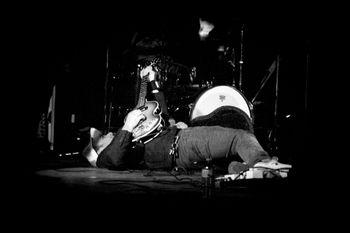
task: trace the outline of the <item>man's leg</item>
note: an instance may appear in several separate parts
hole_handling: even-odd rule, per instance
[[[192,166],[194,162],[203,161],[208,158],[214,159],[225,158],[229,156],[238,154],[243,161],[249,166],[252,166],[259,161],[270,158],[267,152],[262,147],[254,135],[244,130],[238,129],[219,127],[221,126],[202,126],[200,127],[192,127],[184,129],[180,132],[179,145],[179,158],[177,161],[177,165],[187,168]]]

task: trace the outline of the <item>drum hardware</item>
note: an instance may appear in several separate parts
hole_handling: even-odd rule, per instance
[[[257,92],[253,98],[252,98],[251,102],[254,104],[256,101],[256,99],[264,87],[266,83],[270,78],[273,73],[276,69],[276,60],[274,60],[267,71],[268,71],[268,72],[263,79],[260,84],[260,86]]]
[[[235,49],[233,48],[228,47],[225,49],[224,56],[226,57],[226,61],[232,69],[233,74],[234,74],[236,73],[236,69],[235,54]],[[236,84],[235,75],[233,75],[232,84],[232,86],[236,86]]]
[[[106,52],[106,61],[105,65],[106,65],[105,69],[106,69],[105,79],[104,92],[105,90],[104,97],[104,128],[108,129],[107,130],[105,133],[109,131],[110,129],[111,117],[112,107],[112,103],[111,96],[113,93],[114,92],[113,87],[115,85],[110,85],[110,74],[109,61],[110,57],[109,52],[110,54],[109,47],[107,47]],[[107,88],[110,87],[111,87],[111,89]]]
[[[237,88],[241,91],[242,91],[242,84],[243,68],[243,44],[244,28],[244,24],[242,24],[240,38],[240,52],[239,69],[239,75],[238,84]]]
[[[278,149],[277,142],[277,132],[278,124],[277,120],[278,110],[278,102],[279,94],[278,96],[279,88],[279,72],[280,56],[278,55],[274,61],[272,63],[267,71],[267,73],[261,82],[260,86],[257,92],[253,98],[251,102],[251,103],[256,104],[262,103],[258,101],[256,101],[256,99],[274,72],[275,74],[276,72],[275,87],[274,91],[275,96],[274,101],[274,113],[273,126],[271,130],[269,132],[268,138],[270,150],[272,154],[276,153]]]
[[[274,113],[274,126],[272,130],[272,153],[274,153],[278,150],[277,145],[277,128],[278,124],[277,120],[278,106],[278,101],[279,83],[279,70],[280,58],[281,57],[277,56],[276,61],[276,73],[275,90],[275,94]]]

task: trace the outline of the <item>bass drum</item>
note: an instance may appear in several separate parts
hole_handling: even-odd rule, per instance
[[[253,115],[251,109],[251,105],[239,90],[234,87],[230,86],[219,85],[208,89],[199,95],[195,102],[192,106],[190,110],[190,126],[216,125],[220,125],[226,127],[245,129],[253,132]]]

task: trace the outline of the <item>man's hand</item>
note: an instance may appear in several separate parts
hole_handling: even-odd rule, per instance
[[[169,121],[170,127],[175,126],[179,129],[183,129],[188,128],[188,125],[185,123],[180,121],[176,123],[175,119],[171,118],[167,121]]]
[[[138,125],[141,120],[145,119],[145,115],[141,113],[143,112],[142,111],[138,109],[135,109],[128,113],[128,114],[125,119],[124,126],[123,125],[122,130],[125,130],[129,132],[132,132],[134,128]]]
[[[141,78],[142,78],[148,75],[148,79],[150,82],[154,80],[155,80],[155,78],[156,72],[154,71],[152,66],[150,65],[140,71],[140,74]]]
[[[183,129],[188,128],[188,125],[186,123],[182,122],[178,122],[174,125],[179,129]]]

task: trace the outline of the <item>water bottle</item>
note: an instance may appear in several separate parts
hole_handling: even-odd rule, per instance
[[[204,168],[203,166],[201,174],[202,180],[202,195],[204,199],[211,199],[213,196],[215,185],[214,180],[215,182],[213,168],[210,163],[210,161],[208,161],[208,163]]]

